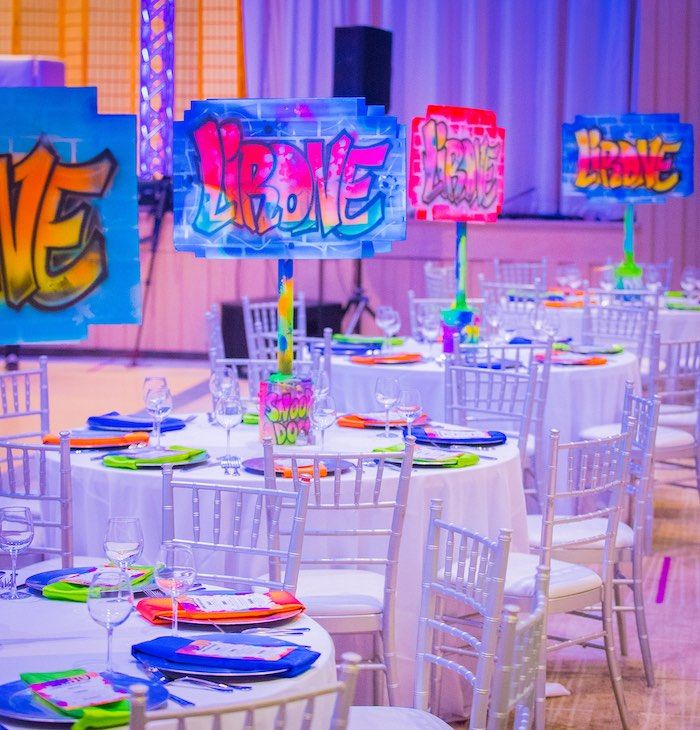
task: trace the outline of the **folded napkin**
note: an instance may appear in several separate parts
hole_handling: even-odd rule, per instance
[[[129,700],[121,700],[113,703],[70,710],[61,710],[53,705],[49,706],[58,713],[76,719],[72,726],[72,730],[83,730],[87,728],[107,728],[125,725],[129,724],[130,706]],[[28,685],[40,683],[84,674],[86,670],[78,669],[55,672],[37,672],[20,674],[20,678]]]
[[[584,304],[582,300],[549,300],[549,299],[544,302],[545,307],[556,308],[574,308],[576,309],[583,308]]]
[[[603,355],[607,354],[614,355],[624,353],[624,346],[617,344],[613,344],[608,346],[584,345],[571,345],[564,343],[555,343],[552,350],[563,352],[570,352],[575,354],[588,355]]]
[[[80,435],[75,437],[71,436],[69,443],[71,448],[102,447],[108,447],[113,446],[117,447],[140,443],[148,443],[150,437],[148,432],[144,431],[135,431],[110,437],[104,436],[94,436]],[[60,443],[60,436],[53,434],[46,434],[42,440],[44,444],[57,445]]]
[[[291,465],[287,465],[275,462],[274,466],[276,474],[286,478],[293,478],[293,471]],[[298,466],[298,471],[299,475],[313,476],[314,471],[313,469],[313,465],[306,465],[302,466]],[[324,477],[328,475],[328,470],[325,464],[320,461],[318,471],[320,477]]]
[[[402,354],[378,356],[364,356],[356,355],[350,357],[350,361],[357,364],[373,365],[382,364],[402,364],[417,363],[422,361],[422,356],[418,353],[400,353]]]
[[[243,414],[242,423],[248,425],[259,425],[259,415],[260,414],[256,413],[247,412]]]
[[[380,346],[384,343],[384,338],[380,336],[373,336],[353,335],[333,334],[333,341],[345,344],[353,344],[376,345]],[[404,338],[398,337],[389,338],[389,344],[393,346],[401,346],[404,342]]]
[[[523,345],[540,344],[544,345],[548,341],[541,339],[536,339],[520,336],[514,336],[509,340],[508,344],[515,345]],[[570,342],[572,338],[560,338],[554,341],[555,344],[565,344]]]
[[[700,304],[694,304],[683,302],[675,302],[671,301],[666,303],[666,308],[671,310],[684,311],[700,311]]]
[[[150,416],[122,415],[115,411],[101,415],[88,417],[87,422],[88,427],[97,430],[122,430],[126,431],[143,430],[151,431],[153,427],[153,420]],[[161,432],[173,431],[181,429],[185,427],[185,421],[181,419],[173,417],[166,417],[161,424]]]
[[[338,426],[353,428],[381,428],[385,427],[386,420],[380,417],[368,414],[357,414],[352,413],[339,416],[336,422]],[[401,418],[389,418],[389,427],[401,427],[405,425],[405,419]],[[429,419],[426,414],[422,414],[414,421],[414,425],[427,423]]]
[[[458,446],[495,446],[505,444],[508,439],[503,432],[491,430],[487,431],[441,423],[432,423],[425,426],[414,426],[412,433],[416,439],[417,443],[425,443],[443,446],[453,445]]]
[[[178,616],[183,619],[198,620],[209,620],[215,623],[221,620],[229,620],[239,618],[262,618],[292,611],[296,609],[304,610],[305,606],[294,596],[287,591],[277,590],[269,590],[264,594],[274,603],[271,607],[248,609],[237,611],[206,611],[202,610],[186,596],[178,599]],[[136,609],[145,619],[154,624],[170,624],[172,616],[172,603],[170,598],[144,598],[137,603]],[[213,596],[214,592],[198,596]],[[224,596],[232,592],[221,591]]]
[[[87,603],[87,598],[88,586],[68,582],[64,580],[59,580],[48,584],[43,587],[42,592],[43,597],[47,599],[80,602]],[[132,580],[132,588],[136,589],[151,582],[153,574],[153,566],[132,566],[133,570],[143,571],[143,574]]]
[[[579,356],[573,353],[558,352],[554,352],[551,359],[552,364],[566,366],[598,366],[607,364],[607,358],[599,356]],[[534,358],[539,362],[544,361],[544,355],[538,354]]]
[[[158,455],[151,457],[139,457],[138,452],[134,452],[134,455],[122,454],[107,455],[103,458],[102,462],[104,466],[119,468],[123,468],[136,470],[141,466],[171,463],[188,462],[196,457],[206,453],[205,449],[180,446],[171,446],[166,448],[172,453]]]
[[[239,671],[257,671],[284,670],[278,674],[273,674],[270,678],[294,677],[308,670],[319,657],[320,653],[279,639],[263,636],[236,634],[215,634],[206,640],[212,644],[221,643],[251,649],[251,654],[263,647],[295,647],[280,659],[270,660],[251,657],[223,657],[205,656],[192,653],[185,654],[177,651],[196,643],[191,639],[175,636],[164,636],[132,646],[132,655],[138,660],[155,665],[167,674],[168,669],[183,671],[194,674],[203,672],[214,673],[233,673]]]
[[[414,449],[413,464],[419,466],[425,466],[430,465],[442,468],[460,468],[475,465],[479,463],[479,455],[471,453],[452,452],[435,447],[423,446],[418,446]],[[404,443],[372,449],[374,453],[391,452],[395,452],[401,454],[404,450]]]

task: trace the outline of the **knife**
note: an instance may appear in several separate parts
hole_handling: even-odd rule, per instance
[[[137,661],[141,666],[148,677],[165,686],[171,681],[158,669],[150,665],[142,659],[136,658]],[[182,706],[194,706],[194,703],[173,694],[168,690],[169,699]]]

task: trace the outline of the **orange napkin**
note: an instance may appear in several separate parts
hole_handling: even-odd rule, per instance
[[[275,462],[275,473],[284,477],[285,478],[293,478],[293,473],[291,465],[285,465]],[[307,465],[303,466],[299,466],[298,471],[299,475],[305,475],[311,477],[313,476],[313,465]],[[318,472],[320,477],[325,477],[328,473],[326,466],[321,462],[319,465]]]
[[[288,592],[279,590],[269,590],[266,594],[276,605],[269,608],[252,609],[238,612],[208,612],[198,609],[196,605],[187,601],[187,595],[178,600],[178,617],[182,619],[197,620],[209,620],[213,622],[238,618],[261,618],[289,612],[296,609],[305,611],[305,606],[294,596]],[[153,624],[169,624],[172,617],[172,603],[170,598],[144,598],[137,603],[136,610],[147,620]]]
[[[545,300],[545,306],[555,308],[583,308],[584,305],[582,300],[573,301],[551,300]]]
[[[338,426],[351,428],[384,427],[385,421],[378,419],[367,419],[358,414],[346,414],[339,417],[336,422]],[[389,427],[401,427],[405,425],[405,419],[389,418]],[[421,425],[428,422],[428,416],[423,414],[414,421],[413,425]]]
[[[364,356],[356,355],[350,357],[350,361],[357,364],[375,365],[378,364],[393,364],[416,363],[422,361],[422,356],[418,353],[402,353],[402,354],[379,356]]]
[[[575,358],[570,357],[566,352],[558,357],[558,353],[554,353],[551,362],[553,364],[580,366],[599,366],[607,364],[607,358],[599,356],[595,356]],[[539,362],[544,362],[544,354],[536,354],[535,359]]]
[[[149,443],[150,434],[141,430],[115,436],[107,437],[70,438],[69,443],[71,448],[108,446],[127,446],[138,443]],[[60,436],[52,434],[47,434],[42,438],[43,444],[56,445],[60,444]]]

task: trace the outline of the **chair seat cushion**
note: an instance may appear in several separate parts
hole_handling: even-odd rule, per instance
[[[450,725],[439,718],[427,712],[411,708],[395,707],[356,706],[350,708],[348,730],[391,730],[395,728],[401,730],[450,730]]]
[[[606,533],[608,520],[604,518],[593,518],[585,521],[555,525],[553,532],[553,547],[569,541]],[[527,515],[528,538],[530,546],[536,547],[541,544],[542,515]],[[632,547],[634,536],[632,528],[621,521],[618,526],[617,537],[615,547],[620,548]],[[601,539],[594,542],[584,543],[579,546],[567,546],[566,550],[587,549],[602,549],[605,542]]]
[[[665,426],[684,429],[694,428],[698,419],[698,412],[692,406],[688,406],[669,404],[662,404],[660,409],[659,420],[659,424]]]
[[[602,586],[601,578],[596,572],[585,566],[552,559],[549,592],[550,599],[563,598],[567,596],[588,592]],[[520,553],[511,553],[509,557],[505,583],[505,596],[524,597],[533,595],[536,570],[540,560],[539,555]]]
[[[382,614],[384,599],[384,575],[375,572],[356,569],[302,569],[299,574],[295,595],[306,607],[308,614],[312,616],[328,616]]]
[[[673,428],[659,425],[657,429],[655,445],[655,449],[675,449],[693,445],[694,441],[693,435],[678,428]],[[616,424],[606,424],[590,427],[581,432],[580,437],[585,440],[591,440],[603,438],[620,434],[620,423]]]

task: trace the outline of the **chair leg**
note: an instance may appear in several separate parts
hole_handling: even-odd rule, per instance
[[[545,631],[543,636],[536,685],[536,690],[534,712],[534,726],[535,730],[544,730],[545,726],[546,712],[546,666],[547,656],[546,645],[547,639]]]
[[[604,645],[611,682],[617,705],[623,730],[628,730],[632,727],[629,721],[622,682],[620,667],[615,652],[613,632],[612,609],[612,604],[610,591],[605,591],[602,603],[602,616],[604,632]]]
[[[627,656],[628,650],[625,616],[623,611],[615,611],[617,624],[620,648],[620,652],[622,656]],[[623,605],[622,598],[622,586],[619,584],[614,584],[613,588],[614,594],[614,604],[619,607]],[[624,577],[617,567],[615,569],[615,578],[620,578]]]
[[[646,620],[643,589],[643,571],[642,558],[639,548],[635,545],[633,551],[632,572],[632,587],[635,615],[636,625],[646,680],[648,687],[655,687],[655,681],[653,664],[650,647]]]

